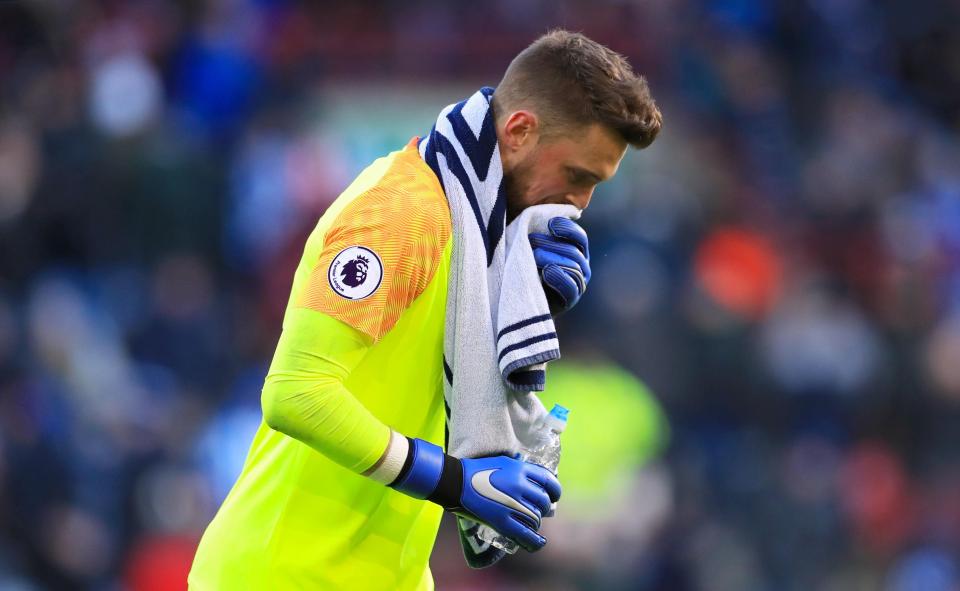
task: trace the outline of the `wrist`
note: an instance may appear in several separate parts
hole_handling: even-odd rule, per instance
[[[388,440],[387,447],[377,462],[362,474],[382,484],[388,485],[395,481],[401,473],[409,456],[409,439],[390,429],[390,436]]]

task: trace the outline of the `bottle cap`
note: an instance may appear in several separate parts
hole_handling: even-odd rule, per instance
[[[566,427],[569,410],[556,403],[545,420],[545,424],[552,430],[558,432],[562,432]]]
[[[554,405],[550,412],[550,416],[560,420],[566,422],[568,417],[569,411],[568,409],[558,404],[554,404]]]

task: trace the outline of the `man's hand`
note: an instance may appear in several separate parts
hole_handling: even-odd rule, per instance
[[[567,311],[577,303],[585,291],[591,277],[589,258],[589,244],[586,232],[572,220],[564,217],[554,217],[548,221],[549,234],[531,233],[529,237],[551,310],[556,314]]]
[[[561,487],[555,476],[545,468],[506,456],[470,459],[458,459],[444,453],[440,447],[421,439],[410,439],[409,453],[405,468],[390,486],[403,493],[434,502],[455,513],[489,525],[502,534],[512,539],[532,553],[546,545],[546,539],[538,534],[542,515],[550,510],[551,503],[557,501],[561,494]]]

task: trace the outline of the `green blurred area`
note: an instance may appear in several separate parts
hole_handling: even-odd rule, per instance
[[[555,403],[571,409],[567,428],[561,437],[562,452],[559,476],[564,487],[563,510],[596,510],[604,505],[604,500],[619,496],[630,484],[639,468],[657,456],[667,445],[670,435],[669,425],[661,407],[651,391],[641,380],[622,368],[609,361],[583,361],[562,359],[549,367],[547,377],[547,388],[539,397],[548,409]]]

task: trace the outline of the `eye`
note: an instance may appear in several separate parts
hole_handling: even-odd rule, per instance
[[[600,179],[595,176],[594,174],[583,171],[576,168],[567,168],[569,182],[575,186],[584,187],[590,187],[594,186],[600,182]]]
[[[568,170],[568,175],[569,181],[573,184],[578,186],[583,185],[589,184],[590,180],[586,176],[579,172],[575,170]]]

